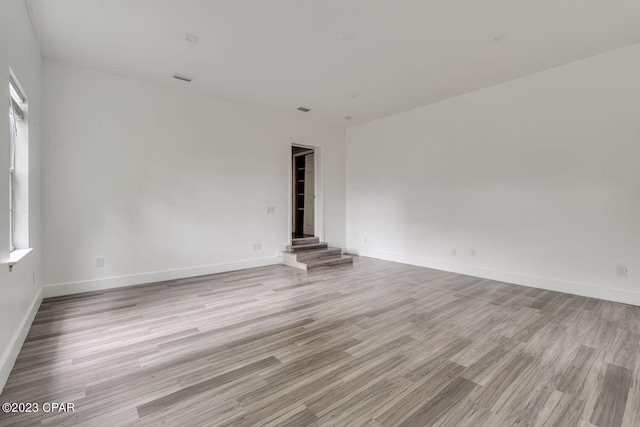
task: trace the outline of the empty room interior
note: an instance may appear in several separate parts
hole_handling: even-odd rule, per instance
[[[0,426],[385,426],[496,427],[517,426],[640,427],[640,2],[629,0],[454,1],[434,0],[1,0],[0,5],[0,81],[5,109],[0,131]]]

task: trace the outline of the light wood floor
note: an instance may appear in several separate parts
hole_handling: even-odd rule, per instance
[[[0,402],[74,402],[77,411],[72,414],[0,414],[0,425],[177,426],[225,425],[320,426],[612,426],[640,426],[640,308],[371,259],[356,258],[355,265],[308,273],[284,265],[45,300],[40,309],[3,394]]]

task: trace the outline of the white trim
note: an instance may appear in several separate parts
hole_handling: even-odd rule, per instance
[[[314,154],[314,193],[315,197],[314,210],[314,236],[319,237],[320,241],[325,241],[325,236],[326,224],[324,202],[324,191],[323,148],[321,147],[310,145],[302,141],[295,140],[291,140],[288,149],[288,154],[290,162],[288,184],[289,201],[288,212],[288,232],[286,241],[290,244],[293,227],[293,190],[293,162],[291,162],[292,152],[291,150],[293,146],[313,150]]]
[[[9,266],[12,267],[18,263],[20,261],[28,254],[34,249],[33,248],[29,248],[25,249],[15,249],[9,253]]]
[[[349,248],[346,253],[396,262],[462,274],[499,281],[507,283],[555,291],[617,302],[631,305],[640,306],[640,293],[626,291],[621,289],[611,288],[581,283],[528,275],[460,264],[450,263],[435,260],[376,251],[364,250],[353,248]]]
[[[1,393],[6,383],[20,351],[25,340],[42,301],[42,289],[39,288],[32,302],[30,307],[25,314],[19,326],[13,336],[7,348],[1,356],[0,363],[0,393]]]
[[[46,298],[66,295],[85,292],[102,290],[169,280],[201,276],[244,269],[280,264],[282,259],[278,257],[265,258],[218,264],[179,269],[105,278],[83,281],[46,285],[43,288],[43,296]]]
[[[16,77],[12,69],[10,67],[9,69],[9,83],[14,86],[15,90],[17,91],[19,96],[23,99],[19,101],[23,104],[27,103],[28,101],[26,94],[19,81]]]

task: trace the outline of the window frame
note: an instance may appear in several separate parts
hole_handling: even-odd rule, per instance
[[[9,214],[10,218],[9,231],[9,253],[19,249],[16,244],[16,173],[18,141],[18,122],[25,121],[26,116],[24,107],[27,101],[27,99],[21,87],[10,71],[9,80],[9,141],[9,150],[10,154],[9,167]]]

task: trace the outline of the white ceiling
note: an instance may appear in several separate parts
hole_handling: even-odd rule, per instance
[[[103,0],[30,0],[34,23],[43,54],[47,57],[175,87],[179,87],[249,104],[293,109],[307,105],[318,119],[343,126],[359,123],[402,111],[546,69],[640,41],[640,2],[635,0]],[[169,78],[175,72],[192,75],[195,80],[190,84]],[[184,41],[187,33],[200,38],[196,45]],[[344,34],[352,36],[350,41],[340,40]],[[354,117],[349,123],[343,119],[346,115]]]

